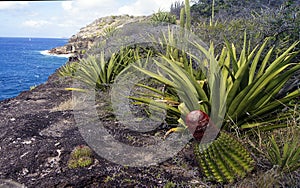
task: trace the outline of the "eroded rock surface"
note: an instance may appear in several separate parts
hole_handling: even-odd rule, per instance
[[[23,92],[18,96],[14,98],[5,100],[0,102],[0,165],[0,179],[9,179],[17,182],[29,187],[120,187],[136,186],[143,187],[155,186],[162,187],[168,183],[172,182],[176,182],[187,187],[201,184],[199,172],[193,160],[192,147],[188,147],[171,159],[158,165],[154,165],[150,167],[125,167],[111,162],[93,153],[94,161],[93,165],[86,167],[70,169],[67,163],[71,152],[77,145],[87,145],[79,132],[73,117],[72,108],[67,104],[71,97],[71,92],[64,89],[71,86],[71,81],[67,79],[61,79],[54,73],[46,83],[39,86],[33,90]]]

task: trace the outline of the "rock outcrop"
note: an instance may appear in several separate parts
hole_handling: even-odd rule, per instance
[[[97,38],[105,36],[107,34],[117,28],[121,27],[126,24],[134,22],[139,22],[146,19],[148,17],[144,16],[138,16],[138,17],[126,15],[121,15],[123,16],[109,16],[101,18],[98,19],[93,22],[85,27],[81,28],[79,32],[71,37],[68,42],[65,46],[57,47],[50,50],[49,52],[55,54],[84,54],[86,50],[90,48],[93,44],[93,43]]]

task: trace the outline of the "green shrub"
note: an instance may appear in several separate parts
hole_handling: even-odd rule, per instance
[[[114,53],[107,59],[105,56],[103,51],[98,55],[88,55],[84,58],[80,59],[79,63],[67,65],[63,67],[60,73],[63,76],[71,76],[75,79],[81,82],[87,86],[96,89],[104,90],[108,88],[110,84],[112,84],[116,76],[125,68],[131,63],[136,61],[139,57],[138,53],[138,49],[135,50],[131,48],[122,48],[118,53]],[[65,88],[68,90],[76,90],[81,91],[81,89],[75,88]],[[76,69],[72,66],[76,65]]]
[[[64,77],[73,77],[79,66],[78,62],[69,62],[67,63],[63,66],[60,68],[58,72],[59,76]]]
[[[108,37],[112,35],[116,30],[116,27],[114,26],[108,26],[104,28],[102,32],[102,36]]]
[[[166,12],[164,12],[160,10],[158,12],[153,14],[150,19],[151,21],[155,23],[159,22],[163,22],[173,24],[177,23],[176,22],[176,16],[171,14],[172,13]]]
[[[279,168],[282,172],[292,172],[296,170],[300,167],[300,145],[299,128],[295,127],[291,127],[289,133],[286,129],[282,135],[277,132],[270,136],[268,141],[266,145],[266,151],[267,149],[266,155],[267,159],[275,166]]]

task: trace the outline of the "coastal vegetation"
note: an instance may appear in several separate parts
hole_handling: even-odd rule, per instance
[[[149,80],[137,84],[133,93],[128,97],[134,106],[138,106],[147,116],[151,113],[149,109],[155,106],[156,112],[166,111],[166,120],[167,125],[164,130],[164,139],[173,134],[189,133],[189,115],[197,111],[202,113],[201,118],[208,116],[207,124],[197,125],[195,130],[209,130],[215,126],[215,138],[206,143],[201,142],[202,136],[193,138],[191,142],[193,146],[195,159],[199,164],[203,181],[214,185],[251,186],[258,187],[269,181],[270,186],[296,186],[299,182],[293,179],[294,172],[299,172],[300,163],[299,110],[298,101],[300,96],[299,79],[296,75],[300,72],[299,37],[300,22],[298,1],[246,1],[242,4],[237,1],[219,1],[215,0],[197,1],[190,7],[189,0],[185,0],[185,3],[177,2],[171,6],[170,12],[159,11],[151,16],[150,23],[165,22],[169,24],[179,24],[182,29],[181,34],[192,32],[196,34],[208,47],[194,41],[190,41],[191,45],[203,53],[203,57],[199,57],[192,52],[174,48],[174,43],[181,42],[170,29],[167,36],[162,36],[162,50],[156,51],[151,48],[140,50],[143,46],[121,48],[107,59],[102,51],[96,56],[87,52],[86,56],[78,61],[66,65],[60,70],[60,75],[71,77],[98,91],[107,91],[118,76],[128,67],[132,67],[136,70],[148,76]],[[138,60],[146,58],[146,65],[152,57],[159,57],[161,61],[152,61],[160,71],[150,71]],[[277,179],[267,176],[268,180],[257,177],[272,173],[276,175]],[[79,88],[67,88],[75,91]]]

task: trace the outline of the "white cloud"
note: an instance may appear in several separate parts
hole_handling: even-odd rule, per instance
[[[177,0],[123,0],[74,0],[70,1],[65,1],[61,2],[61,6],[64,12],[57,20],[50,20],[54,23],[60,28],[64,30],[68,28],[69,31],[73,31],[73,35],[80,30],[79,29],[89,24],[98,18],[113,15],[121,15],[125,14],[138,16],[139,15],[149,15],[156,12],[160,9],[164,11],[169,11],[171,4]]]
[[[10,9],[14,9],[21,8],[29,4],[27,3],[29,2],[24,2],[8,1],[0,1],[0,10]]]
[[[48,24],[49,24],[49,22],[44,20],[28,20],[22,23],[22,25],[26,27],[39,28]]]
[[[72,4],[74,3],[71,1],[65,1],[61,3],[62,7],[65,11],[71,11],[73,7]]]
[[[78,23],[74,25],[81,25],[83,26],[89,23],[98,18],[111,15],[120,15],[124,14],[135,15],[149,15],[159,10],[160,9],[165,11],[169,11],[169,9],[172,3],[178,0],[137,0],[133,1],[115,0],[74,0],[72,1],[65,1],[61,3],[62,8],[64,9],[66,14],[64,20],[72,19],[76,23]]]
[[[135,15],[149,15],[159,10],[169,11],[171,4],[179,0],[135,0],[134,2],[128,3],[131,1],[113,0],[75,0],[73,1],[65,1],[61,3],[62,8],[71,16],[75,19],[84,18],[87,20],[92,19],[98,19],[96,18],[112,15],[120,15],[124,14]]]
[[[172,3],[176,2],[176,0],[163,0],[165,1],[159,0],[137,0],[132,4],[130,4],[120,7],[118,10],[120,14],[140,15],[149,15],[153,13],[159,11],[157,10],[169,11],[170,7]]]
[[[80,16],[82,14],[84,15],[88,13],[90,14],[93,13],[97,13],[100,15],[108,11],[113,9],[118,5],[116,1],[112,0],[88,0],[90,1],[84,0],[76,0],[72,1],[65,1],[61,4],[63,9],[69,13],[76,13],[80,14],[76,16]]]

